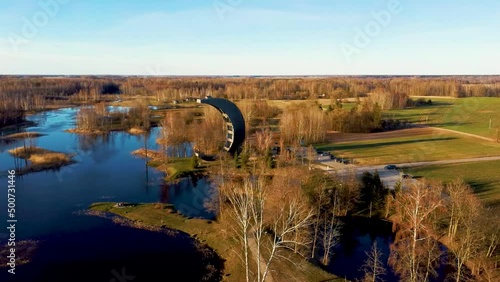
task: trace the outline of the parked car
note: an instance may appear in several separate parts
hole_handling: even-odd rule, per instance
[[[392,164],[388,165],[387,165],[383,168],[386,170],[393,170],[397,169],[397,166]]]

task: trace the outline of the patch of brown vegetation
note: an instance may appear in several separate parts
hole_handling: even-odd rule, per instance
[[[16,157],[25,159],[29,159],[31,155],[36,154],[44,154],[49,152],[51,152],[42,148],[32,146],[30,147],[18,147],[14,149],[9,150],[9,153],[14,156]]]
[[[71,157],[70,156],[63,153],[55,153],[49,152],[51,153],[35,154],[31,155],[28,160],[33,164],[35,165],[56,164],[63,164],[67,163],[71,161]]]
[[[31,172],[35,172],[52,169],[57,169],[63,166],[68,165],[74,163],[72,159],[73,155],[57,152],[50,151],[45,149],[32,146],[34,147],[19,147],[8,151],[13,156],[20,158],[30,161],[30,164],[20,170],[18,170],[18,174],[26,174]]]
[[[16,266],[23,265],[29,263],[34,253],[38,246],[38,241],[27,240],[25,241],[21,241],[16,243]],[[7,257],[10,253],[10,247],[6,243],[2,249],[1,247],[0,254],[0,268],[4,268],[8,267],[8,259]]]
[[[35,138],[44,136],[47,134],[43,134],[35,132],[20,132],[22,133],[18,133],[12,134],[2,137],[2,139],[18,139]]]
[[[146,133],[146,130],[142,129],[143,128],[134,127],[130,129],[129,128],[128,133],[129,133],[133,135],[141,135]]]
[[[132,152],[133,155],[142,157],[147,158],[159,159],[163,158],[163,154],[158,151],[152,150],[147,150],[143,148],[142,148]]]
[[[65,132],[72,133],[80,134],[91,135],[95,135],[106,134],[106,132],[98,130],[85,130],[74,128],[75,129],[71,129],[65,130]]]

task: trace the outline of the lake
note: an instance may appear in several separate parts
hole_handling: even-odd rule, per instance
[[[134,281],[152,281],[152,277],[165,277],[174,281],[199,281],[205,273],[202,255],[196,248],[193,239],[185,234],[174,236],[116,225],[108,219],[82,215],[78,215],[78,211],[85,210],[91,203],[100,201],[153,203],[157,202],[172,203],[188,216],[214,218],[213,214],[204,209],[203,198],[212,189],[208,179],[185,179],[176,184],[166,184],[162,173],[146,166],[145,160],[131,155],[131,152],[144,146],[143,136],[134,136],[120,131],[95,137],[72,134],[63,131],[75,127],[75,119],[78,109],[68,108],[36,114],[27,118],[37,124],[26,129],[26,131],[48,134],[36,139],[36,145],[46,149],[75,154],[76,163],[56,171],[47,171],[18,176],[16,180],[16,241],[31,239],[39,241],[39,247],[30,264],[17,267],[15,279],[4,268],[0,272],[0,281],[112,281],[124,268],[127,275],[135,277]],[[0,202],[7,203],[7,178],[5,173],[20,163],[8,154],[8,150],[23,145],[23,140],[8,143],[0,143],[0,181],[6,185],[1,185]],[[155,140],[158,129],[154,129],[147,139],[148,148],[157,149]],[[5,244],[8,234],[3,227],[0,231],[0,243]],[[0,219],[7,219],[7,209],[0,209]],[[185,264],[189,264],[189,272],[183,271]],[[220,266],[220,261],[213,264]]]

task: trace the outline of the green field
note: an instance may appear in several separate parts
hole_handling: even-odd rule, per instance
[[[483,97],[479,98],[463,98],[457,99],[431,98],[433,105],[420,106],[401,110],[391,110],[384,113],[384,118],[402,119],[417,123],[459,131],[478,135],[490,138],[497,138],[497,130],[500,126],[500,98],[488,98]],[[491,129],[490,126],[490,119],[491,121]]]
[[[457,178],[461,178],[472,186],[478,195],[487,205],[496,206],[496,207],[500,206],[500,161],[489,161],[487,162],[467,163],[457,164],[441,165],[422,167],[407,169],[407,172],[414,176],[419,176],[431,179],[439,179],[446,183]]]
[[[332,152],[335,156],[347,158],[354,158],[355,163],[362,165],[384,164],[391,163],[401,163],[455,159],[459,159],[488,156],[500,156],[500,144],[492,142],[479,140],[472,137],[465,137],[458,134],[450,133],[441,133],[437,131],[432,131],[435,133],[401,137],[336,143],[330,144],[323,144],[316,147],[320,150]]]

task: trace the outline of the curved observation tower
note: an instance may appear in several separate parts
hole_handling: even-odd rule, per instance
[[[239,150],[245,139],[245,123],[244,118],[239,108],[232,102],[226,99],[218,98],[213,98],[209,96],[203,99],[198,99],[197,102],[201,104],[206,104],[211,106],[217,109],[221,114],[225,122],[226,136],[226,140],[224,145],[224,149],[228,152],[233,155]]]

